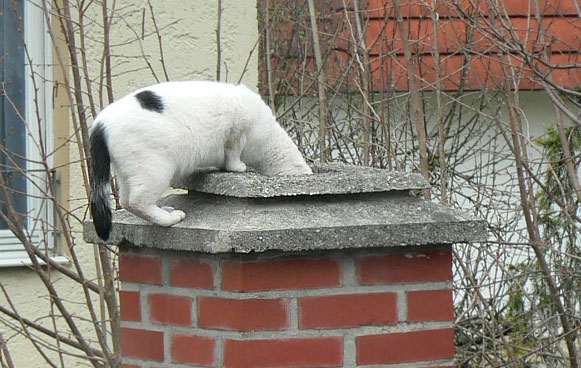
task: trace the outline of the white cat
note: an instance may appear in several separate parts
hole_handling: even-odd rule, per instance
[[[185,219],[184,211],[158,208],[157,202],[172,183],[192,173],[200,167],[215,167],[235,172],[244,172],[247,164],[262,175],[292,175],[312,173],[294,142],[277,122],[271,110],[256,93],[241,85],[201,81],[184,81],[163,83],[144,88],[128,95],[106,107],[97,117],[91,129],[90,139],[93,177],[90,206],[97,234],[104,240],[108,239],[111,228],[111,213],[109,198],[110,164],[114,169],[119,186],[119,196],[122,207],[140,217],[162,226],[171,226]]]

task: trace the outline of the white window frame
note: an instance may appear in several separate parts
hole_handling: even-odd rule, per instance
[[[33,161],[40,161],[40,153],[37,146],[32,142],[37,142],[42,138],[46,152],[50,152],[54,149],[52,92],[53,88],[52,77],[52,43],[44,14],[42,0],[24,0],[24,38],[28,53],[36,74],[33,81],[29,62],[25,55],[25,63],[26,86],[25,117],[28,127],[26,134],[26,149],[27,157]],[[55,261],[59,263],[69,263],[68,258],[58,253],[57,248],[54,209],[51,201],[41,199],[41,192],[33,183],[27,181],[27,206],[29,213],[27,227],[33,244],[46,243],[47,254]],[[32,263],[20,241],[14,236],[9,229],[0,230],[0,267],[28,266]],[[39,176],[37,183],[44,183],[54,178],[47,178],[41,165],[27,161],[27,169],[32,176]],[[34,82],[36,82],[39,114],[42,120],[44,137],[39,136],[36,106],[35,102]],[[47,237],[42,231],[48,231],[39,225],[43,222],[50,224]],[[48,167],[52,167],[52,154]]]

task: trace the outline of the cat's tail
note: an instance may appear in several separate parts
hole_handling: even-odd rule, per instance
[[[90,200],[90,209],[95,229],[98,236],[106,241],[109,237],[112,226],[112,212],[110,207],[109,198],[110,166],[111,161],[108,147],[106,141],[106,134],[104,125],[100,123],[96,123],[91,132],[90,139],[91,166],[92,170],[92,188]]]

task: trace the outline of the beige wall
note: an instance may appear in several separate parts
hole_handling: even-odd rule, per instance
[[[156,0],[152,2],[158,27],[167,27],[162,30],[163,51],[166,69],[170,80],[207,79],[214,80],[216,76],[217,53],[216,42],[217,2],[209,0],[199,1]],[[221,46],[222,52],[221,81],[238,82],[249,54],[258,38],[256,0],[222,0]],[[157,82],[152,72],[148,70],[132,71],[138,68],[147,68],[145,63],[119,58],[113,72],[118,75],[116,92],[117,96],[130,92],[145,85]],[[118,40],[129,40],[135,37],[130,28],[142,35],[142,13],[138,12],[125,19],[129,24],[119,24],[111,37]],[[159,58],[159,46],[157,37],[153,36],[143,40],[142,45],[146,54],[151,55],[149,59],[156,75],[162,81],[166,79]],[[258,51],[254,51],[242,82],[255,90],[258,82],[257,57]],[[139,44],[135,42],[131,45],[116,49],[126,55],[142,56]],[[152,21],[146,21],[144,29],[146,34],[155,31]],[[146,20],[151,16],[147,7]],[[120,3],[132,3],[126,0]]]
[[[152,0],[158,27],[166,27],[161,31],[166,69],[171,80],[198,79],[216,79],[216,38],[217,0],[180,1],[176,0]],[[125,14],[122,19],[118,19],[113,27],[111,37],[113,46],[112,53],[123,57],[113,57],[114,95],[119,97],[139,87],[155,83],[156,79],[143,60],[143,54],[148,55],[152,67],[160,80],[164,80],[157,37],[147,37],[139,43],[135,34],[141,35],[143,29],[146,35],[154,30],[147,1],[118,0],[117,5],[120,14]],[[256,0],[223,0],[222,29],[222,69],[221,80],[235,82],[239,80],[250,52],[258,39]],[[23,316],[32,320],[49,314],[50,304],[45,290],[35,273],[23,267],[0,269],[0,279],[11,299]],[[60,168],[61,192],[65,206],[75,210],[75,215],[82,219],[86,216],[86,197],[76,144],[72,144],[67,148],[60,149],[57,160],[73,162],[68,168]],[[8,345],[16,367],[46,367],[47,365],[26,339],[17,336],[1,323],[0,330],[5,339],[9,339]],[[78,303],[85,299],[80,288],[58,273],[51,273],[56,288],[63,293],[72,313],[81,318],[87,314],[84,307]],[[66,112],[66,96],[61,89],[55,102],[56,145],[61,144],[72,131]],[[76,240],[76,251],[87,275],[95,275],[93,246],[82,243],[81,223],[73,220],[72,224]],[[99,78],[101,49],[99,44],[88,41],[86,49],[91,73],[95,80]],[[257,87],[257,49],[251,57],[242,82],[253,89]],[[66,367],[89,366],[72,357],[65,357]],[[100,4],[95,4],[95,16],[99,20]],[[93,330],[91,324],[84,324],[83,329],[89,332]],[[0,295],[0,305],[7,306],[5,298]],[[50,327],[51,321],[46,319],[41,322]],[[98,27],[93,27],[90,32],[101,32]],[[142,17],[145,13],[145,27],[142,29]],[[43,349],[50,355],[55,356],[49,350]]]

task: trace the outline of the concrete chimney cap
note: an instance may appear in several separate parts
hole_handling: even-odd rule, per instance
[[[197,192],[242,198],[264,198],[306,195],[345,194],[404,191],[426,189],[431,185],[418,173],[397,172],[368,167],[358,166],[339,163],[332,163],[326,164],[316,163],[311,165],[314,175],[280,176],[267,176],[259,175],[253,172],[237,173],[220,172],[214,169],[200,171],[194,174],[186,180],[178,184],[177,187]]]
[[[399,172],[340,164],[314,164],[312,175],[267,177],[252,173],[235,173],[208,171],[195,174],[181,187],[188,189],[188,193],[170,195],[163,200],[163,205],[182,210],[187,214],[185,220],[169,228],[156,226],[124,210],[115,211],[112,234],[106,243],[132,247],[142,247],[210,253],[242,253],[274,251],[290,252],[391,247],[450,244],[458,242],[486,240],[486,222],[458,210],[414,195],[413,191],[429,187],[427,181],[419,174]],[[87,221],[84,227],[84,237],[87,242],[102,243],[94,231],[92,221]]]

